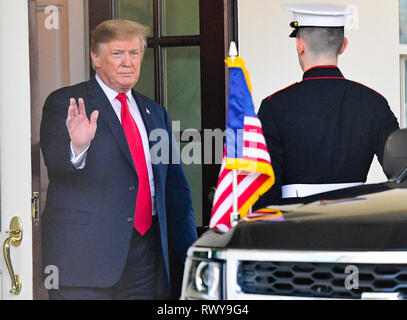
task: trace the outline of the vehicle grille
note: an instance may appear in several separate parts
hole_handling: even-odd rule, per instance
[[[242,261],[239,266],[238,270],[237,281],[239,285],[244,293],[271,295],[334,298],[359,299],[363,292],[398,292],[402,295],[407,294],[407,265],[403,264],[398,265],[354,264],[358,269],[359,284],[358,289],[353,289],[349,290],[345,288],[345,280],[355,271],[345,273],[345,268],[351,264],[327,263],[278,262],[266,262]],[[348,283],[355,285],[356,283],[348,279]]]

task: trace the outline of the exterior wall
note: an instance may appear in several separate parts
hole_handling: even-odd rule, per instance
[[[301,80],[302,74],[296,53],[294,39],[287,37],[291,31],[289,24],[292,20],[292,13],[282,8],[282,4],[291,1],[272,0],[239,0],[239,54],[245,61],[250,74],[253,90],[253,98],[256,108],[260,107],[261,100],[272,93],[293,83]],[[325,0],[324,3],[332,3],[357,6],[359,10],[359,27],[355,29],[349,29],[344,32],[349,41],[348,47],[339,60],[339,66],[345,77],[362,83],[378,91],[387,98],[393,112],[400,120],[400,79],[398,1],[375,1],[374,6],[370,0],[355,0],[350,3],[344,0]],[[369,173],[368,182],[377,182],[387,180],[379,164],[375,159]],[[319,2],[310,0],[297,0],[292,2]]]

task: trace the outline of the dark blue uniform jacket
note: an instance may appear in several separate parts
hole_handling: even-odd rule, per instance
[[[269,204],[281,202],[281,186],[291,184],[315,184],[365,182],[373,158],[375,154],[382,165],[384,145],[389,135],[400,127],[384,96],[361,84],[345,79],[339,69],[334,66],[319,66],[307,70],[303,76],[303,81],[294,84],[278,92],[263,100],[257,116],[261,120],[277,183],[256,203],[255,208],[262,207]]]

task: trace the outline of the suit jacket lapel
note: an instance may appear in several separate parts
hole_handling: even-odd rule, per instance
[[[132,89],[132,94],[135,99],[145,126],[147,132],[147,136],[149,137],[152,130],[156,129],[157,128],[150,110],[149,111],[149,106],[145,104],[137,93],[133,90]],[[153,143],[149,140],[150,149]]]
[[[116,141],[121,151],[134,169],[134,165],[133,161],[124,131],[120,122],[108,99],[101,88],[97,82],[95,78],[89,81],[89,87],[88,91],[89,99],[88,106],[89,104],[89,110],[94,109],[99,110],[99,115],[105,122],[110,129],[114,138]]]

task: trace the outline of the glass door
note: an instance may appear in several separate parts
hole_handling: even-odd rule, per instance
[[[237,39],[235,18],[237,0],[88,0],[89,22],[89,31],[104,20],[119,18],[137,21],[149,27],[150,33],[147,40],[148,46],[142,66],[140,78],[134,90],[149,97],[165,107],[173,124],[173,130],[179,145],[184,169],[191,187],[196,224],[200,233],[208,226],[212,207],[211,192],[216,185],[222,157],[215,152],[216,146],[212,146],[217,139],[210,134],[216,130],[225,130],[227,73],[224,61],[228,53],[229,41]],[[211,137],[205,140],[204,135]]]
[[[201,101],[199,23],[199,0],[162,0],[158,1],[150,0],[118,0],[116,6],[118,18],[136,21],[148,26],[150,30],[147,49],[142,66],[141,74],[135,90],[153,99],[166,108],[173,125],[174,134],[179,140],[177,141],[181,152],[189,141],[184,138],[188,136],[187,131],[201,132]],[[201,157],[193,156],[193,162],[183,165],[188,181],[191,186],[193,206],[197,225],[202,225],[202,170]]]

